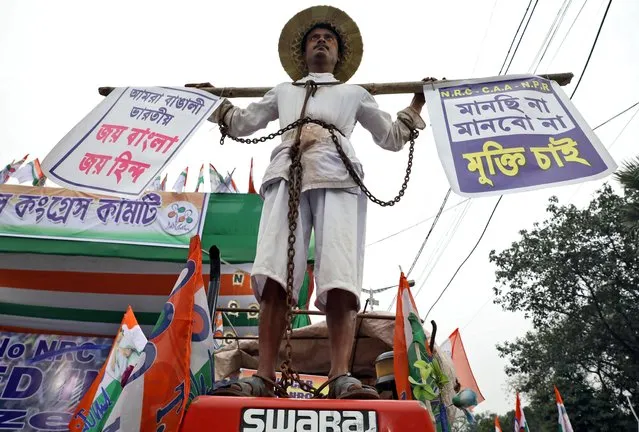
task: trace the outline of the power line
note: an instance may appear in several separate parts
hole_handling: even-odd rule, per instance
[[[596,45],[603,26],[612,2],[612,0],[609,1],[603,16],[599,27],[594,41],[590,51],[583,69],[581,74],[575,87],[570,97],[572,99],[576,92],[580,84],[588,66]]]
[[[393,233],[366,245],[368,247],[379,243],[389,239],[407,231],[435,218],[437,213],[412,225],[404,228],[399,231]],[[444,213],[457,207],[466,202],[470,200],[470,198],[466,198],[458,203],[443,210]]]
[[[551,59],[549,65],[551,65],[554,61],[556,57],[561,50],[561,49],[572,29],[582,12],[584,8],[588,1],[589,0],[584,0],[584,2],[581,7],[577,14],[573,20],[567,32],[558,47],[555,53]]]
[[[609,150],[612,148],[617,141],[623,134],[626,129],[630,124],[638,113],[639,113],[639,108],[630,118],[618,134],[611,143],[607,150]]]
[[[407,278],[414,268],[429,238],[441,215],[443,211],[445,205],[449,197],[451,192],[451,188],[449,188],[441,204],[437,214],[427,234],[410,267],[406,275]]]
[[[527,15],[528,11],[529,10],[533,0],[529,0],[529,2],[524,14],[514,35],[501,68],[500,67],[499,75],[501,75],[509,56],[516,39],[516,38]]]
[[[526,23],[519,40],[511,57],[508,65],[504,73],[505,74],[507,74],[513,61],[515,57],[521,42],[522,41],[529,24],[531,20],[539,0],[535,0],[535,3]]]
[[[492,22],[494,14],[498,0],[494,0],[489,20],[484,35],[480,44],[473,68],[471,72],[471,76],[473,76],[477,67],[483,48],[485,41],[491,27]]]
[[[492,219],[494,215],[496,210],[500,203],[504,195],[501,195],[497,201],[487,221],[481,234],[473,247],[467,256],[458,267],[445,287],[431,306],[428,311],[424,317],[425,319],[447,290],[455,278],[458,273],[464,265],[473,254],[476,249],[483,238]]]
[[[611,121],[622,115],[636,106],[639,105],[639,101],[637,101],[637,102],[631,105],[631,106],[616,114],[602,123],[592,129],[593,131],[605,125]]]
[[[542,44],[529,69],[529,71],[535,73],[541,64],[546,54],[548,49],[551,45],[558,30],[560,28],[567,11],[570,7],[572,0],[565,0],[563,4],[560,8]],[[539,59],[538,63],[537,61],[538,57]],[[535,61],[537,63],[535,66]]]

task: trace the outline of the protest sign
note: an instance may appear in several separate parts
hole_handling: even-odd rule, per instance
[[[87,192],[101,193],[128,198],[138,198],[154,179],[179,152],[201,123],[205,121],[221,102],[220,98],[200,90],[169,87],[128,87],[115,89],[58,143],[41,164],[44,172],[53,182],[66,187]]]
[[[599,140],[557,84],[539,77],[518,75],[428,84],[423,86],[438,153],[452,189],[461,196],[475,196],[496,195],[575,183],[606,177],[616,169],[616,164]]]

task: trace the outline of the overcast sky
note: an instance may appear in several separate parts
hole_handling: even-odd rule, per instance
[[[217,86],[271,86],[289,79],[278,62],[277,45],[281,28],[292,15],[314,3],[305,0],[269,2],[261,1],[63,1],[3,0],[0,9],[0,165],[29,153],[42,161],[50,149],[102,99],[97,92],[98,86],[169,85],[208,81]],[[429,76],[455,78],[496,76],[529,0],[394,1],[388,2],[335,1],[331,4],[345,10],[358,24],[364,39],[364,57],[351,83],[409,81]],[[482,242],[428,318],[437,320],[441,340],[459,326],[470,361],[486,400],[477,409],[504,412],[514,407],[514,396],[506,387],[503,360],[498,357],[495,345],[523,334],[531,326],[521,314],[506,313],[491,303],[495,268],[487,261],[490,249],[503,250],[519,237],[517,232],[544,218],[548,196],[558,195],[561,201],[584,206],[602,182],[505,195]],[[618,0],[613,3],[586,74],[573,101],[592,128],[639,100],[639,31],[639,1]],[[413,272],[418,307],[423,316],[476,241],[497,198],[473,199],[443,214]],[[370,202],[366,243],[372,243],[436,214],[448,187],[429,129],[418,138],[412,179],[403,201],[393,208],[378,208]],[[212,161],[219,170],[236,170],[234,177],[241,190],[246,192],[250,158],[255,157],[255,182],[259,184],[275,142],[250,147],[229,142],[220,148],[218,127],[206,122],[176,158],[168,171],[170,187],[183,167],[190,166],[188,190],[194,190],[199,165]],[[589,0],[559,51],[560,44],[584,1],[573,1],[537,73],[581,71],[608,1]],[[367,247],[364,287],[373,289],[398,282],[398,264],[407,271],[429,228],[431,220],[401,234]],[[383,199],[390,199],[400,188],[408,151],[395,154],[378,149],[366,131],[358,127],[351,139],[364,166],[368,188]],[[540,0],[509,73],[528,73],[564,0]],[[596,132],[618,163],[636,154],[639,119],[630,123],[621,136],[617,136],[635,112],[635,108]],[[411,95],[377,96],[380,106],[394,115],[410,103]],[[381,309],[387,309],[396,291],[391,290],[379,296]],[[446,207],[454,206],[465,198],[452,195]],[[232,101],[244,107],[251,99]],[[551,389],[547,390],[550,403],[554,403]],[[267,131],[278,129],[275,121]],[[575,82],[564,90],[570,93]]]

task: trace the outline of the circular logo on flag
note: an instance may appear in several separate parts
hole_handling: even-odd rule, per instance
[[[171,203],[166,207],[163,208],[159,216],[160,223],[164,231],[171,235],[177,236],[186,234],[193,230],[197,225],[199,217],[199,212],[193,204],[187,201],[179,201]]]

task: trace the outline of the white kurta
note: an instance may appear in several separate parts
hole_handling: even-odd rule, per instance
[[[306,259],[311,230],[315,232],[315,272],[317,296],[316,305],[320,310],[325,310],[327,294],[330,289],[340,289],[350,291],[359,299],[363,276],[366,209],[366,199],[348,173],[327,131],[318,125],[308,124],[302,128],[301,142],[303,173],[300,209],[296,231],[294,293],[296,300],[304,278]],[[373,97],[362,87],[344,84],[319,86],[314,96],[308,99],[305,116],[335,125],[344,135],[338,134],[341,145],[362,179],[363,171],[350,140],[355,124],[359,123],[370,132],[376,145],[391,151],[399,151],[409,139],[412,128],[423,129],[425,125],[419,114],[410,107],[398,113],[398,120],[394,121],[388,113],[380,110]],[[291,130],[284,135],[280,144],[273,150],[270,163],[263,178],[261,193],[265,198],[252,274],[252,288],[259,301],[267,278],[272,278],[284,286],[286,279],[288,172],[290,164],[289,150],[294,141],[296,130]],[[232,136],[247,136],[263,128],[270,122],[279,118],[281,129],[299,119],[306,93],[306,88],[283,82],[271,90],[260,100],[243,109],[235,107],[226,100],[209,119],[216,122],[223,116]],[[335,82],[333,75],[312,73],[300,81]]]

